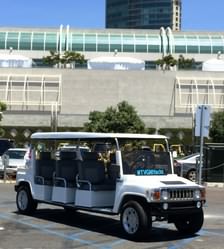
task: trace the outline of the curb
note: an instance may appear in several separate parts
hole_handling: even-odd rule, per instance
[[[0,180],[0,185],[1,183],[5,184],[3,183],[8,184],[15,184],[17,182],[14,180],[9,180],[3,181],[5,180]]]
[[[206,182],[205,185],[205,187],[211,187],[220,188],[224,188],[224,183],[216,182]]]

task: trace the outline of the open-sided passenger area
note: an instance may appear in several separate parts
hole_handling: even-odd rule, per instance
[[[91,190],[95,191],[100,190],[113,190],[115,189],[115,185],[113,181],[110,181],[110,180],[106,174],[106,169],[103,161],[101,160],[100,162],[98,153],[96,152],[85,152],[83,155],[83,161],[79,165],[78,184],[80,189]]]
[[[53,183],[55,168],[55,160],[51,158],[51,152],[44,151],[43,153],[43,151],[39,153],[39,157],[37,158],[35,162],[36,172],[34,179],[35,184],[37,185],[36,187],[36,191],[37,195],[36,198],[42,200],[51,200],[52,193]]]
[[[35,174],[34,178],[35,188],[35,199],[60,203],[79,205],[90,207],[105,206],[112,206],[114,201],[116,185],[116,180],[120,175],[120,166],[116,164],[115,150],[116,151],[113,144],[103,141],[95,141],[91,140],[79,141],[57,141],[38,141],[38,143],[33,145],[35,152]],[[90,201],[86,202],[89,196]],[[102,191],[104,196],[102,199]]]

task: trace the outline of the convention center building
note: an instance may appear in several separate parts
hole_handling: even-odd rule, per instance
[[[224,50],[224,32],[191,32],[173,31],[169,28],[156,30],[140,29],[77,29],[62,25],[57,28],[26,28],[0,27],[0,101],[6,103],[8,109],[3,115],[1,126],[6,127],[11,127],[15,133],[17,127],[23,127],[28,132],[30,127],[52,127],[52,122],[58,127],[82,127],[84,123],[88,121],[89,113],[94,110],[103,111],[110,106],[115,106],[120,102],[125,100],[134,107],[147,126],[157,130],[161,128],[192,128],[195,111],[198,105],[211,105],[212,112],[223,110],[224,104],[224,61],[222,57]],[[43,57],[48,56],[51,50],[62,55],[66,51],[75,51],[84,55],[86,63],[82,65],[77,64],[48,66],[43,63]],[[176,66],[168,68],[158,66],[158,60],[170,54],[177,60],[181,56],[187,59],[194,59],[194,67],[189,70],[183,70]]]

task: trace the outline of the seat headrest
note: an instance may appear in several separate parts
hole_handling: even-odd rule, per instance
[[[97,152],[83,152],[83,158],[85,161],[88,160],[93,160],[97,161],[99,158],[99,156]]]
[[[42,160],[50,160],[51,158],[51,152],[43,151],[45,152],[40,152],[39,155],[39,159]]]
[[[74,151],[60,151],[60,158],[61,160],[68,159],[73,160],[71,159],[76,159],[76,152]]]

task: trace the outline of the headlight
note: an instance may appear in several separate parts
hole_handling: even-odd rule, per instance
[[[162,190],[161,197],[162,200],[168,200],[169,198],[169,194],[167,190]]]
[[[195,190],[194,195],[195,199],[200,199],[201,197],[201,193],[199,189],[197,190]]]

